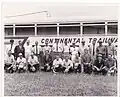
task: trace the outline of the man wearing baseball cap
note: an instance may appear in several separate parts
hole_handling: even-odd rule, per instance
[[[27,71],[26,70],[26,60],[23,56],[22,53],[19,53],[19,57],[18,57],[16,62],[18,69],[18,71],[19,73]]]
[[[6,57],[5,56],[4,64],[5,64],[4,68],[7,73],[13,73],[14,72],[13,67],[15,63],[14,56],[13,57],[12,52],[13,51],[9,50]]]
[[[32,52],[28,59],[28,70],[31,72],[36,72],[39,68],[39,64],[38,57],[33,54],[35,53]]]
[[[94,74],[99,74],[106,75],[107,73],[107,69],[106,71],[107,67],[105,64],[105,62],[102,56],[102,54],[98,54],[96,59],[93,65],[93,70]]]
[[[53,62],[53,73],[61,72],[61,69],[63,65],[63,62],[59,55],[56,55],[56,58]]]
[[[65,59],[63,59],[63,63],[62,70],[64,73],[69,73],[73,71],[73,64],[71,60],[70,61],[68,54],[67,56],[66,54]]]

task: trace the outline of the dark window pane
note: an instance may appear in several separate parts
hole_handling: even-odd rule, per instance
[[[34,24],[17,24],[14,26],[34,26]]]
[[[12,25],[3,25],[6,26],[14,26]]]
[[[80,25],[80,23],[62,23],[59,25]]]
[[[35,33],[33,26],[32,28],[28,27],[30,28],[16,28],[16,35],[34,35],[35,34],[34,31]]]
[[[87,23],[88,22],[82,24],[105,24],[105,22],[89,22]]]
[[[13,35],[13,28],[5,28],[5,36]]]
[[[84,26],[83,29],[83,34],[104,34],[105,32],[105,26]]]
[[[117,25],[108,25],[108,34],[117,34],[118,33],[118,29]]]
[[[47,23],[49,24],[37,24],[37,26],[43,26],[50,25],[48,26],[54,25],[58,25],[56,24],[51,24]]]
[[[38,27],[37,30],[37,34],[40,35],[57,35],[57,27]]]
[[[74,27],[70,26],[72,27],[60,27],[60,35],[71,35],[80,34],[80,27],[76,27],[72,26]]]
[[[108,24],[117,24],[119,22],[108,22]]]

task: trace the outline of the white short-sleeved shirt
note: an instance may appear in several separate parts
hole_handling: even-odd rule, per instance
[[[43,51],[43,48],[41,46],[37,46],[37,50],[38,50],[37,54],[40,54],[40,51]],[[36,55],[36,46],[34,46],[34,52]]]
[[[77,54],[79,50],[79,48],[77,47],[73,48],[75,47],[71,47],[70,50],[70,51],[72,54],[73,55]]]
[[[42,49],[45,51],[48,50],[50,52],[51,51],[51,47],[50,46],[46,46]]]
[[[37,56],[33,56],[33,58],[30,56],[28,60],[28,63],[32,64],[35,65],[33,64],[38,64],[39,62]]]
[[[30,45],[25,45],[24,47],[25,49],[25,53],[31,53],[32,46]]]
[[[20,59],[20,57],[17,58],[17,63],[24,63],[25,64],[26,63],[26,59],[24,58]]]
[[[7,55],[5,58],[5,63],[7,63],[12,64],[15,60],[14,61],[14,56],[13,55],[9,56]]]
[[[79,48],[81,49],[79,49],[82,56],[84,53],[85,48],[86,49],[90,50],[89,49],[86,45],[84,46],[81,45]]]
[[[53,66],[59,65],[59,64],[63,65],[63,62],[61,58],[60,57],[58,61],[55,59],[53,62]]]
[[[70,46],[68,45],[64,45],[63,48],[64,52],[69,52]]]
[[[14,43],[11,50],[11,45],[9,44],[10,45],[6,45],[6,51],[7,53],[10,49],[12,52],[13,54],[14,52],[15,47]]]
[[[71,66],[69,67],[73,67],[73,64],[71,60],[69,60],[66,62],[64,58],[63,63],[65,67]]]

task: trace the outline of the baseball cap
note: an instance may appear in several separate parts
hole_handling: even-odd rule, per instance
[[[19,53],[19,56],[22,56],[22,53]]]
[[[99,43],[102,43],[102,40],[99,40]]]
[[[81,43],[85,43],[85,40],[82,40]]]
[[[98,57],[102,57],[102,54],[98,54]]]

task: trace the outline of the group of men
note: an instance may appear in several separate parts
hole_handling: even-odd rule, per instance
[[[92,73],[97,74],[104,74],[102,75],[110,74],[114,75],[117,71],[117,57],[115,47],[112,43],[110,39],[108,42],[108,45],[104,46],[101,39],[98,43],[99,44],[96,48],[96,42],[97,41],[93,40],[92,45],[86,46],[85,41],[83,40],[81,41],[81,45],[77,46],[73,41],[72,46],[68,45],[67,41],[64,42],[63,46],[61,46],[61,52],[57,53],[56,55],[51,46],[49,46],[48,42],[45,43],[47,44],[43,47],[40,46],[36,40],[35,45],[30,45],[30,41],[28,40],[26,44],[27,45],[23,45],[22,41],[19,41],[17,46],[14,48],[13,49],[14,40],[10,40],[10,44],[11,43],[7,50],[7,55],[5,58],[5,71],[8,72],[12,73],[15,72],[24,72],[28,71],[31,72],[35,72],[40,70],[48,72],[48,71],[52,71],[54,73],[62,72],[65,73],[71,73],[69,72],[92,74]]]

